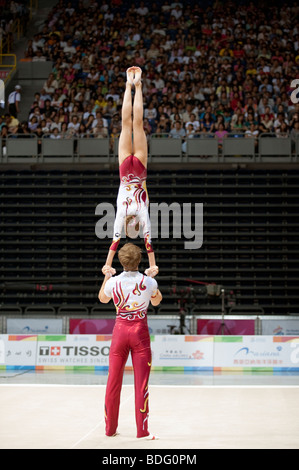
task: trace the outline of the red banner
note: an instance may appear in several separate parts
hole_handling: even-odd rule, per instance
[[[115,319],[86,319],[75,318],[71,319],[70,318],[69,329],[70,334],[112,334],[113,328],[115,323]]]
[[[197,334],[202,335],[255,335],[255,320],[238,320],[240,319],[233,320],[229,319],[225,319],[222,326],[222,319],[197,319]]]

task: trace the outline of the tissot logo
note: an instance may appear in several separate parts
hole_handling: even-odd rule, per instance
[[[110,347],[109,346],[105,346],[101,348],[96,346],[91,347],[85,346],[77,347],[79,346],[39,346],[39,355],[42,356],[86,356],[88,355],[93,356],[97,356],[101,355],[104,356],[108,356]]]
[[[39,354],[42,356],[48,356],[50,353],[50,349],[49,347],[41,346],[40,346],[39,350]]]
[[[61,348],[56,346],[55,347],[51,347],[50,350],[50,355],[52,356],[56,356],[60,355]]]
[[[40,352],[39,352],[41,356],[59,356],[61,352],[61,347],[57,346],[50,346],[52,347],[46,346],[40,346]]]

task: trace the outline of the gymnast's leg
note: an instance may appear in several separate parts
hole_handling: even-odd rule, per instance
[[[123,99],[122,112],[122,129],[120,133],[118,151],[119,167],[127,157],[131,155],[133,150],[132,145],[132,100],[131,89],[133,85],[134,73],[134,67],[132,67],[127,70],[127,78],[126,87]],[[114,227],[118,226],[117,230],[114,230],[114,239],[107,256],[105,265],[102,269],[104,276],[108,273],[115,274],[114,268],[111,268],[113,260],[120,238],[122,223],[121,213],[117,212],[116,220]],[[115,236],[116,232],[119,233],[117,237]]]
[[[117,430],[119,413],[121,390],[124,370],[129,352],[129,348],[126,341],[127,335],[125,325],[121,322],[116,321],[113,333],[109,356],[109,371],[105,397],[105,412],[106,434],[108,436],[114,436]]]
[[[119,158],[119,165],[130,155],[132,154],[132,101],[131,88],[133,84],[134,71],[134,67],[132,67],[127,70],[127,78],[126,87],[123,99],[122,110],[122,127],[119,139],[119,146],[118,150]]]
[[[135,76],[133,82],[135,86],[135,92],[133,108],[133,153],[143,164],[147,169],[148,148],[146,136],[144,131],[143,122],[143,98],[141,78],[142,70],[138,67],[134,67]]]

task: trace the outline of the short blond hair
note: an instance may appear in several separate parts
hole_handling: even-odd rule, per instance
[[[137,246],[131,243],[127,243],[119,250],[118,254],[118,258],[121,264],[126,271],[128,271],[137,270],[140,262],[141,260],[141,249]]]

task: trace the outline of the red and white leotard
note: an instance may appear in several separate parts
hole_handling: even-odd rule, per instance
[[[114,226],[113,241],[110,248],[111,250],[116,251],[119,243],[126,216],[133,215],[137,217],[143,231],[144,239],[147,252],[153,252],[151,241],[151,227],[148,210],[149,202],[148,194],[146,184],[147,170],[139,159],[133,155],[129,155],[119,167],[120,177],[120,185],[117,200],[117,212]]]

